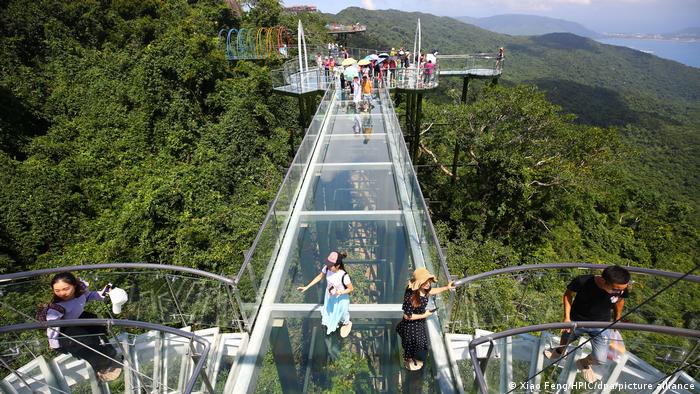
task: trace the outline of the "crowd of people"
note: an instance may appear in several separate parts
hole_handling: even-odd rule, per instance
[[[354,93],[353,82],[354,76],[358,76],[362,84],[365,76],[373,86],[378,88],[385,87],[401,87],[424,88],[433,87],[436,82],[437,50],[417,55],[413,55],[402,46],[398,50],[394,48],[387,52],[373,51],[360,60],[352,58],[358,54],[352,54],[346,47],[333,43],[328,43],[326,53],[316,52],[315,59],[317,68],[322,71],[326,80],[335,79],[343,89],[348,89]]]

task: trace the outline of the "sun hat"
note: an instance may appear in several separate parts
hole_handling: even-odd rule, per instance
[[[419,289],[422,284],[431,279],[434,281],[436,280],[436,277],[432,274],[425,268],[419,268],[414,271],[412,279],[408,281],[408,286],[411,290],[415,291]]]
[[[339,256],[338,252],[334,251],[329,254],[326,260],[326,263],[325,263],[329,268],[333,266],[337,263]]]

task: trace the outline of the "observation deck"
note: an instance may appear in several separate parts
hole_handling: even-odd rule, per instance
[[[427,320],[430,347],[423,370],[410,372],[402,367],[402,349],[395,328],[402,316],[401,305],[406,282],[414,268],[425,267],[435,274],[440,285],[454,278],[449,271],[429,215],[387,87],[376,90],[370,109],[357,111],[347,94],[326,80],[324,94],[280,188],[242,266],[234,278],[188,268],[148,264],[111,264],[69,267],[0,275],[0,369],[0,388],[7,393],[203,392],[207,393],[322,392],[334,389],[369,393],[428,392],[570,392],[577,378],[572,361],[590,351],[585,343],[555,365],[543,361],[542,350],[556,342],[559,328],[572,326],[557,322],[561,316],[560,296],[573,275],[601,270],[601,265],[578,263],[515,267],[475,275],[458,281],[460,287],[430,300],[440,309]],[[653,393],[677,384],[665,392],[698,394],[700,331],[657,321],[652,311],[667,308],[700,283],[698,276],[631,267],[634,282],[627,308],[636,324],[617,323],[625,336],[628,353],[597,371],[604,383],[647,383]],[[36,305],[44,300],[51,274],[66,270],[75,272],[98,289],[108,281],[128,291],[130,298],[121,315],[113,317],[104,303],[89,304],[93,311],[110,318],[55,321],[49,324],[34,321]],[[121,378],[109,383],[98,382],[91,367],[85,361],[47,350],[46,328],[53,326],[103,326],[124,370]],[[326,334],[319,315],[325,288],[319,284],[304,293],[296,291],[320,272],[325,256],[334,249],[348,252],[345,264],[354,284],[350,308],[353,330],[347,338]],[[685,304],[689,313],[700,313],[698,302]],[[580,322],[580,326],[600,327],[602,323]],[[570,388],[546,390],[558,383]],[[607,393],[605,386],[594,391]]]

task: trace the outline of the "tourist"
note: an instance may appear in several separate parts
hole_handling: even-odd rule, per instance
[[[404,367],[412,371],[421,369],[425,360],[424,354],[428,347],[426,318],[430,317],[438,308],[426,311],[430,295],[435,295],[454,288],[454,282],[449,282],[447,286],[432,289],[432,285],[437,278],[424,268],[419,268],[414,271],[412,279],[408,283],[404,296],[403,309],[403,318],[396,328],[397,332],[401,338],[401,343],[404,350]]]
[[[614,313],[614,320],[617,321],[621,318],[625,300],[628,296],[628,287],[630,279],[630,273],[626,269],[616,265],[605,268],[601,275],[579,275],[569,283],[563,296],[564,316],[563,322],[578,321],[610,321],[612,310]],[[551,360],[559,359],[566,349],[567,345],[583,335],[589,336],[592,346],[592,353],[587,356],[576,361],[576,366],[586,381],[592,383],[599,379],[591,368],[592,365],[602,365],[607,361],[610,333],[608,329],[578,327],[571,334],[570,330],[564,330],[560,340],[560,346],[544,351],[545,356]]]
[[[349,306],[350,300],[348,294],[354,290],[353,285],[347,273],[343,264],[343,260],[348,254],[335,251],[330,253],[322,270],[308,285],[296,288],[303,293],[326,276],[326,289],[324,297],[324,304],[321,311],[322,319],[321,324],[327,327],[326,335],[329,335],[336,330],[339,324],[341,324],[340,333],[341,337],[347,337],[351,330],[352,326],[349,314]]]
[[[91,326],[70,326],[68,327],[48,327],[47,334],[50,348],[63,353],[69,353],[75,357],[87,361],[92,367],[98,379],[103,382],[115,380],[120,376],[122,370],[121,363],[117,362],[117,351],[109,342],[105,329],[101,327]],[[113,310],[116,314],[121,312],[121,306],[126,300],[126,293],[121,289],[106,286],[101,292],[88,290],[88,283],[77,279],[71,272],[64,272],[54,276],[51,281],[51,285],[53,297],[51,303],[41,306],[39,320],[51,321],[62,319],[78,319],[97,318],[95,314],[83,310],[87,302],[103,301],[107,295],[118,295],[120,299],[113,298]]]

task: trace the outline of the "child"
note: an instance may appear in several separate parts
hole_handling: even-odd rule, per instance
[[[348,294],[354,290],[352,283],[347,273],[344,268],[343,260],[348,254],[335,251],[330,253],[322,270],[308,285],[296,288],[302,293],[326,277],[327,285],[324,298],[324,305],[321,311],[322,317],[322,325],[327,326],[327,336],[336,330],[338,324],[342,322],[340,333],[341,337],[347,337],[351,331],[352,325],[349,315],[349,306],[350,300]]]

